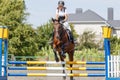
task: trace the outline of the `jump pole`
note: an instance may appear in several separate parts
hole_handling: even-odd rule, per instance
[[[8,70],[74,70],[87,71],[105,71],[105,68],[98,68],[84,67],[72,67],[74,68],[67,67],[63,68],[65,67],[8,67]]]
[[[106,80],[120,80],[120,76],[119,78],[115,77],[111,78],[109,72],[109,67],[110,53],[111,53],[110,50],[110,40],[112,31],[112,27],[110,26],[104,26],[102,27],[103,33],[104,43],[105,57],[105,73],[106,77],[105,75]]]
[[[8,48],[8,41],[7,43],[8,39],[8,28],[4,26],[0,26],[0,80],[7,80],[7,58],[8,60],[7,56],[8,52],[7,54]],[[4,43],[4,62],[2,62],[2,43]],[[4,73],[2,71],[2,67],[4,69]],[[1,74],[3,73],[3,75]],[[2,64],[3,64],[3,65],[2,66]]]
[[[13,73],[8,73],[8,76],[25,76],[34,77],[32,76],[37,77],[65,77],[63,76],[71,77],[69,76],[78,77],[105,77],[105,74],[89,74],[85,73],[81,74],[83,73],[77,74],[69,74],[55,73],[46,73],[48,74],[42,73],[29,73],[19,74],[15,73],[17,74]]]
[[[19,74],[14,74],[10,73],[12,74],[7,74],[7,64],[8,62],[7,61],[8,57],[7,59],[8,54],[7,56],[8,52],[7,51],[8,46],[7,48],[8,44],[7,40],[8,38],[8,29],[4,28],[6,27],[1,27],[0,30],[0,63],[1,61],[0,66],[0,80],[7,80],[7,76],[53,76],[56,74],[41,74],[43,73],[39,74],[33,73]],[[81,76],[86,77],[84,76],[95,77],[101,77],[105,76],[106,78],[106,80],[120,80],[120,78],[110,78],[109,73],[109,64],[108,60],[109,62],[110,52],[110,39],[109,41],[111,33],[111,28],[108,26],[104,26],[103,29],[104,27],[103,35],[104,33],[103,37],[104,35],[104,42],[105,56],[105,75],[103,74],[57,74],[60,76]],[[5,63],[4,61],[4,66],[2,66],[2,43],[4,40],[4,47],[5,45],[4,50],[5,50],[4,53],[4,59]],[[2,76],[2,67],[6,68],[5,69],[4,74],[4,76]]]
[[[69,62],[71,61],[62,62],[50,61],[8,61],[8,64],[80,64],[87,65],[85,64],[90,65],[105,65],[105,62],[92,62],[78,61]]]

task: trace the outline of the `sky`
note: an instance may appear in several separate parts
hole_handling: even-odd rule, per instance
[[[27,12],[31,14],[27,17],[27,22],[31,24],[33,24],[31,25],[35,28],[41,25],[46,23],[47,22],[53,17],[53,18],[55,17],[55,13],[57,5],[57,4],[59,0],[25,0],[26,8],[27,8]],[[114,19],[116,20],[120,20],[120,0],[63,0],[65,1],[65,5],[67,8],[68,13],[75,13],[76,8],[82,8],[83,10],[83,12],[89,9],[95,12],[104,18],[107,19],[107,8],[111,7],[114,8]]]

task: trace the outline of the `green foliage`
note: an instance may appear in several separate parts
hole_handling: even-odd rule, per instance
[[[50,20],[47,24],[39,26],[36,31],[36,32],[38,36],[36,38],[37,43],[39,43],[39,49],[42,49],[40,48],[47,46],[45,47],[49,47],[48,41],[49,42],[51,40],[52,36],[53,29],[53,25],[51,21]]]
[[[82,35],[80,35],[79,40],[79,44],[77,45],[77,49],[79,49],[80,50],[85,48],[85,49],[98,48],[99,44],[98,46],[98,43],[96,43],[95,38],[95,33],[94,33],[91,31],[85,31],[85,33],[84,31]]]
[[[99,51],[96,49],[83,49],[80,51],[75,51],[74,56],[74,61],[90,61],[99,62],[104,61],[104,52],[103,51]],[[44,60],[42,61],[46,60],[44,61],[49,60],[51,61],[52,59],[54,62],[54,57],[53,48],[52,50],[51,46],[47,47],[42,47],[41,51],[36,55],[35,54],[36,57],[31,56],[30,58],[32,58],[34,60]],[[22,56],[17,56],[17,61],[19,57],[20,58],[26,60],[28,60],[26,59],[30,56],[20,57]],[[69,59],[67,54],[66,53],[67,59],[66,58],[67,62]]]
[[[52,50],[51,46],[47,46],[49,47],[46,46],[44,47],[42,47],[42,48],[38,54],[35,56],[41,56],[48,60],[54,60],[54,56],[53,49]]]
[[[120,54],[120,38],[117,38],[117,36],[114,36],[110,38],[111,48],[111,54],[117,55]]]
[[[91,48],[93,49],[83,49],[80,51],[75,51],[75,58],[76,60],[87,61],[104,61],[104,56],[103,51],[98,51],[98,49]]]
[[[13,38],[9,39],[9,53],[11,53],[15,55],[19,55],[24,56],[28,55],[31,56],[35,55],[37,52],[38,50],[39,52],[38,45],[36,42],[35,38],[37,34],[36,33],[33,29],[33,28],[29,26],[31,25],[22,25],[18,27],[12,32],[12,37]]]
[[[0,0],[0,25],[7,26],[8,26],[10,30],[12,29],[16,29],[14,28],[16,27],[24,21],[27,13],[25,13],[25,4],[23,0]]]
[[[26,24],[24,23],[25,21],[26,16],[28,15],[25,11],[26,7],[25,9],[25,4],[24,0],[0,0],[0,25],[3,26],[7,26],[9,29],[9,48],[8,46],[9,53],[17,55],[31,55],[35,54],[36,51],[38,51],[38,48],[36,43],[34,43],[35,41],[34,36],[36,35],[35,32],[31,26],[31,25]]]
[[[26,16],[29,14],[25,12],[26,8],[25,9],[25,4],[24,0],[0,0],[0,25],[3,26],[7,26],[9,29],[9,45],[8,50],[10,51],[7,51],[11,54],[24,56],[29,55],[31,56],[32,54],[32,56],[38,52],[39,51],[38,44],[36,42],[35,37],[37,36],[35,30],[31,27],[32,26],[25,23]]]

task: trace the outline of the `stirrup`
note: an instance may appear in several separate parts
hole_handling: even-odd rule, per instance
[[[74,43],[74,40],[70,39],[69,41],[73,43]]]

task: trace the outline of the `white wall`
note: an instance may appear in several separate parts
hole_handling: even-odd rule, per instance
[[[76,31],[78,35],[79,33],[79,35],[83,33],[85,30],[89,30],[95,32],[97,36],[98,35],[102,35],[102,27],[100,27],[106,24],[74,24],[74,28]]]
[[[102,38],[102,26],[105,26],[105,24],[92,24],[94,23],[88,24],[82,24],[78,23],[80,24],[76,23],[78,24],[73,24],[74,26],[74,28],[78,35],[82,34],[85,30],[89,30],[95,32],[96,34],[96,39],[99,40]],[[120,38],[120,29],[113,29],[113,36],[118,36],[116,37]]]
[[[120,38],[120,29],[114,29],[113,32],[113,36],[118,36],[116,37]]]

